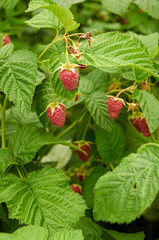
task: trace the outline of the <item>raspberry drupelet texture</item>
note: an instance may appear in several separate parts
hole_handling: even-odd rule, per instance
[[[149,132],[149,128],[147,124],[145,116],[144,118],[137,117],[139,118],[135,118],[130,120],[132,124],[137,130],[138,132],[143,133],[144,136],[146,137],[150,137],[151,135],[150,130]]]
[[[58,105],[53,108],[53,110],[50,106],[47,110],[47,115],[51,122],[58,127],[60,127],[64,125],[65,121],[65,106],[62,104],[56,104]]]
[[[150,137],[151,135],[150,130],[149,132],[149,128],[146,121],[145,117],[141,119],[141,123],[140,124],[142,132],[145,137]]]
[[[113,97],[109,97],[108,102],[107,100],[108,111],[110,118],[114,119],[117,118],[123,106],[123,100],[118,98]]]
[[[65,88],[66,89],[70,91],[71,91],[75,90],[78,84],[79,73],[77,68],[74,68],[74,71],[68,70],[69,69],[64,70],[60,70],[59,75],[59,77],[61,81]]]

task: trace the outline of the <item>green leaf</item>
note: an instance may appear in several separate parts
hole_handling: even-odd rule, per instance
[[[114,0],[108,1],[110,0],[102,0],[102,3],[105,8],[111,12],[112,12],[119,15],[123,15],[126,11],[129,5],[132,1],[133,0],[122,0],[118,1]]]
[[[63,25],[65,29],[66,32],[69,32],[75,30],[79,27],[80,24],[79,24],[74,21],[74,17],[71,12],[68,8],[64,8],[58,5],[54,5],[56,6],[46,6],[45,8],[54,13]]]
[[[3,40],[4,37],[2,33],[0,33],[0,46],[1,48],[4,43]],[[1,50],[1,49],[0,48],[0,50]],[[1,54],[0,53],[0,55],[1,55]]]
[[[137,42],[130,36],[126,34],[115,32],[111,32],[109,33],[99,34],[98,36],[94,37],[94,41],[92,41],[92,45],[91,49],[86,43],[81,50],[84,50],[83,57],[79,62],[87,66],[91,65],[104,71],[109,72],[111,71],[116,72],[120,70],[127,71],[129,67],[132,71],[132,68],[138,71],[136,77],[140,74],[138,72],[142,73],[146,79],[149,74],[153,75],[157,77],[158,75],[156,71],[153,67],[151,60],[149,59],[145,50],[140,47],[138,42]]]
[[[9,43],[5,45],[1,48],[0,49],[0,59],[3,58],[4,58],[4,59],[8,57],[12,54],[14,49],[14,45],[11,43]]]
[[[100,238],[102,234],[102,229],[95,223],[89,218],[85,217],[82,217],[78,223],[77,226],[77,228],[81,229],[83,233],[85,239],[88,240],[99,240],[102,238]]]
[[[159,34],[156,32],[145,36],[143,35],[139,35],[139,37],[140,39],[147,49],[148,53],[149,53],[151,58],[154,58],[158,53],[158,46]]]
[[[45,77],[44,73],[43,73],[38,70],[37,73],[36,81],[36,85],[38,85],[42,83],[42,82],[45,78]]]
[[[76,146],[68,142],[63,140],[57,139],[53,137],[51,133],[47,133],[44,129],[35,127],[33,126],[24,126],[20,128],[19,127],[18,131],[13,134],[10,139],[9,142],[8,146],[10,151],[15,159],[17,160],[19,164],[23,165],[29,162],[35,157],[36,153],[42,146],[52,144],[61,144],[72,147],[74,149],[76,149]]]
[[[82,232],[83,231],[79,230],[65,231],[67,230],[59,232],[58,232],[53,235],[50,239],[51,240],[76,240],[74,239],[79,240],[84,240],[82,233]]]
[[[144,115],[146,119],[148,125],[151,133],[155,131],[159,126],[159,102],[155,97],[155,96],[148,92],[143,90],[138,90],[136,89],[132,96],[132,99],[137,99],[135,100],[139,101],[140,105],[141,108],[144,113]]]
[[[63,7],[65,7],[70,8],[71,6],[72,5],[78,3],[84,2],[86,0],[66,0],[68,1],[62,0],[55,0],[56,3]]]
[[[124,150],[125,146],[125,139],[124,134],[118,125],[114,125],[111,132],[109,132],[97,126],[96,129],[96,142],[98,151],[104,162],[107,164],[111,162],[118,163],[121,156]]]
[[[85,206],[84,202],[82,198],[79,194],[74,193],[69,184],[66,177],[59,169],[51,168],[44,168],[36,172],[33,172],[28,175],[26,179],[20,179],[13,174],[9,174],[1,180],[0,191],[0,202],[6,202],[7,206],[9,210],[9,217],[18,219],[21,224],[31,224],[43,227],[48,229],[51,234],[61,230],[70,229],[75,226],[81,216],[82,217],[84,214]]]
[[[44,9],[46,10],[41,11],[40,13],[36,15],[32,18],[30,20],[26,21],[26,23],[35,28],[52,28],[60,30],[62,29],[62,25],[60,21],[58,19],[53,13],[48,10]]]
[[[64,8],[58,5],[54,2],[50,0],[32,0],[29,4],[29,9],[28,7],[27,12],[32,11],[39,8],[43,8],[47,9],[52,12],[52,13],[56,15],[56,16],[62,24],[67,32],[72,31],[78,28],[80,26],[74,20],[74,18],[71,12],[68,8]]]
[[[65,63],[66,62],[66,58],[64,54],[60,55],[56,54],[53,54],[50,60],[49,65],[50,78],[52,85],[55,90],[56,94],[60,97],[64,99],[71,100],[74,98],[77,92],[77,88],[73,91],[66,90],[63,85],[59,78],[59,70],[57,70],[61,63]]]
[[[36,240],[47,240],[48,238],[48,232],[45,228],[29,225],[31,226],[27,226],[19,229],[12,234],[12,235],[17,237],[18,239],[29,240],[27,239]]]
[[[146,137],[141,133],[139,133],[135,127],[129,122],[128,124],[126,133],[125,138],[126,148],[127,150],[131,150],[135,152],[136,152],[139,147],[141,147],[141,145],[152,142],[152,141],[151,137]]]
[[[53,146],[47,155],[46,155],[41,159],[41,163],[51,163],[49,162],[54,163],[52,162],[58,163],[54,166],[57,168],[61,169],[65,167],[68,163],[72,156],[72,151],[68,146],[60,145],[62,144],[57,144]]]
[[[14,7],[15,7],[19,0],[11,0],[13,1],[7,0],[1,0],[0,3],[0,7],[6,8],[5,9],[7,13],[9,13],[13,11]]]
[[[79,91],[84,94],[88,95],[89,94],[93,91],[99,90],[104,91],[105,91],[106,85],[106,74],[102,71],[98,69],[95,69],[86,75],[81,77],[79,87]]]
[[[34,94],[36,83],[37,68],[36,59],[35,55],[27,50],[20,50],[15,52],[10,56],[5,59],[0,58],[0,87],[5,94],[7,94],[10,101],[14,101],[12,102],[27,116],[31,109],[32,99]]]
[[[145,1],[141,0],[133,0],[134,2],[135,3],[144,11],[148,13],[148,15],[149,15],[157,19],[159,19],[159,13],[158,15],[159,9],[159,4],[158,0],[143,0]]]
[[[42,8],[44,6],[55,5],[56,4],[55,1],[51,0],[32,0],[29,2],[28,9],[25,11],[28,12],[38,9],[38,8]]]
[[[45,228],[34,226],[33,226],[29,225],[31,226],[26,226],[18,229],[18,230],[11,234],[5,233],[0,233],[0,239],[3,240],[22,240],[20,239],[27,240],[29,239],[34,240],[47,240],[48,238],[48,232]]]
[[[8,149],[0,149],[0,177],[4,176],[3,175],[3,174],[7,168],[10,164],[14,163],[13,159],[12,158],[11,154]]]
[[[93,209],[94,199],[94,195],[93,190],[96,183],[99,178],[106,173],[106,168],[102,166],[98,166],[94,168],[89,176],[85,179],[84,184],[83,195],[85,202],[86,200],[87,206],[91,209]]]
[[[106,102],[107,98],[105,96],[105,92],[101,91],[96,91],[87,96],[86,101],[85,99],[84,103],[94,120],[96,124],[100,126],[102,128],[108,131],[111,131],[113,122],[110,118],[107,110],[107,106]]]
[[[150,143],[152,144],[146,144],[139,148],[137,154],[131,154],[123,159],[118,167],[112,172],[107,173],[99,179],[95,187],[94,191],[95,195],[94,202],[94,217],[96,221],[100,220],[105,221],[109,221],[113,223],[117,222],[119,224],[127,223],[127,224],[140,217],[144,212],[152,203],[157,195],[159,188],[159,183],[157,180],[159,177],[159,161],[158,157],[159,151],[159,145]]]
[[[8,220],[8,218],[6,212],[5,212],[3,207],[1,203],[0,206],[0,219],[1,219],[6,223],[10,222]]]
[[[130,234],[132,233],[123,233],[112,230],[110,230],[104,229],[104,230],[108,236],[112,236],[111,237],[110,239],[112,240],[144,240],[145,238],[145,236],[143,232],[134,233]],[[108,237],[108,240],[109,240],[109,239]]]

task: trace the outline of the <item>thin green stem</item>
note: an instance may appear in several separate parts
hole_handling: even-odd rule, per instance
[[[56,107],[56,98],[55,93],[55,89],[53,89],[53,94],[54,100],[54,104]]]
[[[7,95],[6,95],[4,100],[3,107],[1,109],[2,116],[1,119],[1,123],[2,137],[2,148],[6,148],[5,133],[5,113],[8,97],[7,99]]]
[[[151,138],[154,143],[156,143],[156,140],[153,134],[151,134]]]
[[[121,90],[116,96],[116,98],[118,98],[120,94],[126,91],[131,91],[131,90],[133,86],[129,86],[131,87],[128,87],[124,89]]]
[[[90,124],[91,115],[90,114],[88,123],[84,131],[82,139],[83,141],[85,138],[86,133]]]
[[[22,180],[23,178],[22,173],[21,172],[17,165],[15,165],[16,168],[19,175]]]
[[[69,65],[68,54],[68,42],[67,38],[65,38],[66,48],[66,64],[69,69]]]
[[[63,38],[64,37],[57,39],[59,31],[57,29],[56,35],[52,43],[49,44],[39,56],[38,59],[39,61],[41,58],[49,48],[57,42],[62,40]]]
[[[85,108],[83,109],[82,110],[75,121],[67,128],[61,133],[55,138],[60,138],[64,135],[70,130],[78,123],[79,119],[81,116],[81,115],[86,109]]]

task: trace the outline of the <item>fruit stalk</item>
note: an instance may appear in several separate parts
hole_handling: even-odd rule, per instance
[[[3,107],[1,107],[1,112],[2,116],[1,123],[2,137],[2,148],[6,148],[5,133],[5,113],[8,97],[7,99],[7,95],[6,95],[4,100]]]

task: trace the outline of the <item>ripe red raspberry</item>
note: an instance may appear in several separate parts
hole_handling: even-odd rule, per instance
[[[143,119],[142,117],[140,124],[142,132],[145,137],[150,137],[151,135],[150,130],[149,132],[149,128],[146,121],[145,116]]]
[[[70,91],[72,91],[76,89],[78,82],[79,75],[78,70],[77,68],[73,68],[73,72],[72,70],[65,69],[67,70],[60,70],[59,75],[59,77],[63,84],[65,88],[66,89]]]
[[[148,127],[145,117],[143,118],[142,118],[138,117],[140,118],[135,118],[130,120],[132,124],[138,131],[139,132],[144,133],[142,134],[146,137],[150,137],[151,135],[151,134]]]
[[[54,107],[48,107],[46,111],[47,111],[47,115],[51,122],[58,127],[60,127],[64,125],[65,121],[65,105],[64,105],[60,103],[61,104],[58,104]]]
[[[81,186],[76,184],[72,184],[71,187],[75,193],[77,193],[82,194],[82,190]]]
[[[5,35],[3,40],[4,44],[1,46],[3,46],[11,42],[11,40],[9,36],[7,35]]]
[[[89,143],[85,142],[84,144],[77,143],[76,145],[81,149],[87,153],[87,155],[80,151],[81,150],[76,150],[77,153],[80,159],[85,162],[86,160],[87,162],[90,156],[91,151],[91,147]]]
[[[114,119],[117,118],[123,106],[123,100],[118,98],[113,97],[109,97],[108,102],[107,100],[108,111],[110,118]]]
[[[138,132],[142,132],[141,127],[141,118],[140,117],[138,118],[134,118],[130,120],[132,124],[137,130]]]

